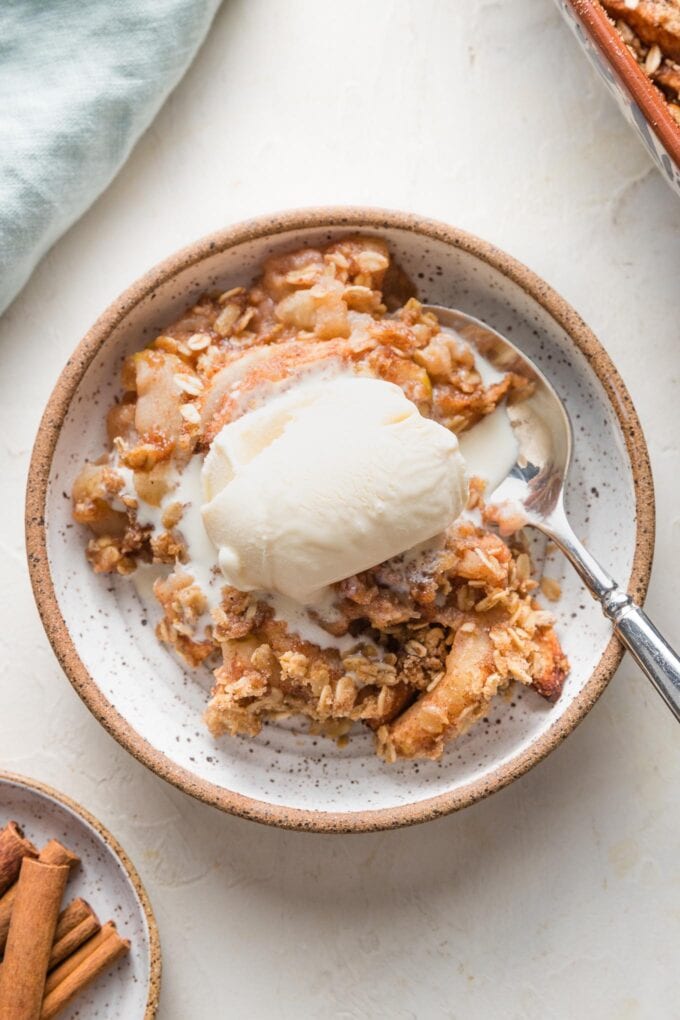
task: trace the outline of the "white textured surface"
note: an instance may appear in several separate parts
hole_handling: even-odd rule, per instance
[[[188,799],[137,765],[94,721],[63,677],[44,638],[28,585],[23,554],[23,487],[30,448],[43,404],[68,353],[101,309],[138,274],[173,249],[215,227],[258,212],[311,203],[362,202],[410,209],[448,220],[492,240],[532,266],[576,306],[610,350],[635,398],[650,445],[658,492],[657,564],[647,605],[655,619],[679,643],[679,379],[677,277],[680,260],[680,206],[607,96],[554,9],[543,0],[316,4],[309,0],[227,1],[197,62],[107,194],[53,251],[0,324],[0,447],[7,504],[1,541],[0,765],[47,780],[79,800],[108,825],[134,859],[151,895],[161,928],[165,970],[160,1020],[213,1017],[362,1017],[661,1018],[676,1016],[679,988],[676,948],[680,934],[679,730],[655,694],[628,660],[582,727],[542,765],[507,790],[457,816],[413,830],[364,836],[325,837],[279,832],[232,819]]]

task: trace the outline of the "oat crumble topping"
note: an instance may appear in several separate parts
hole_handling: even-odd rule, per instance
[[[292,633],[264,598],[223,585],[212,613],[200,578],[193,576],[184,529],[186,506],[172,495],[177,476],[193,458],[202,456],[223,426],[243,414],[262,392],[328,362],[397,384],[422,413],[459,434],[491,412],[509,393],[520,399],[528,381],[512,373],[485,387],[470,349],[440,328],[436,318],[404,291],[407,281],[391,264],[386,244],[371,237],[349,237],[321,249],[305,248],[269,259],[255,284],[205,296],[144,349],[127,358],[122,371],[123,395],[107,416],[109,450],[95,463],[86,463],[73,486],[73,516],[91,532],[86,551],[94,572],[128,575],[141,563],[169,564],[172,571],[155,581],[154,592],[163,612],[156,634],[192,667],[212,668],[215,681],[204,718],[213,735],[257,735],[265,721],[302,714],[314,729],[344,742],[353,723],[362,723],[374,731],[377,751],[386,760],[440,757],[445,744],[486,714],[493,697],[516,680],[551,700],[559,696],[569,667],[554,630],[554,616],[538,606],[530,559],[520,531],[505,540],[481,522],[460,519],[448,529],[441,544],[415,562],[403,555],[336,584],[334,613],[315,622],[334,638],[349,639],[350,651],[318,645]],[[484,512],[483,485],[473,478],[468,506]],[[550,601],[559,597],[559,585],[544,577],[540,589]],[[144,507],[157,511],[152,524]]]

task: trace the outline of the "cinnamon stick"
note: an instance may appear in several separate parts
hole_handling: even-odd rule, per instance
[[[83,946],[76,955],[81,955],[80,962],[46,995],[39,1015],[39,1020],[51,1020],[70,1004],[82,990],[112,965],[129,950],[130,942],[120,937],[113,927],[102,941],[100,937],[105,929]],[[90,944],[99,940],[93,948]],[[59,967],[54,973],[58,973]]]
[[[82,898],[78,898],[71,901],[61,912],[58,919],[55,931],[54,940],[55,944],[77,926],[84,919],[94,913],[89,903]]]
[[[65,960],[48,975],[46,982],[44,995],[46,997],[89,957],[97,948],[113,934],[117,934],[115,922],[109,921],[86,943],[78,950]]]
[[[48,969],[50,970],[72,953],[89,938],[99,930],[100,926],[99,920],[90,905],[82,897],[72,901],[60,914],[57,921]]]
[[[38,860],[43,863],[53,865],[67,865],[72,868],[79,863],[80,859],[75,853],[67,848],[59,841],[55,839],[50,839],[40,851],[38,856]]]
[[[0,973],[0,1020],[39,1020],[48,964],[61,901],[69,873],[68,865],[54,865],[26,858],[22,862],[10,925],[3,967]]]
[[[67,848],[56,839],[52,839],[42,848],[38,856],[39,861],[46,864],[59,865],[67,865],[72,868],[79,862],[78,856]],[[0,900],[0,954],[4,950],[8,934],[13,906],[16,895],[17,885],[15,884],[7,890]]]
[[[72,954],[90,938],[100,930],[100,923],[95,913],[89,904],[84,899],[76,899],[70,903],[60,915],[57,924],[48,966],[48,972]]]
[[[23,832],[17,822],[11,820],[0,832],[0,897],[15,882],[19,873],[23,857],[37,857],[37,850],[30,840],[23,836]]]

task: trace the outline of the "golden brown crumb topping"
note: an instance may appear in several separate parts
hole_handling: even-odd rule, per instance
[[[172,571],[155,582],[154,591],[164,613],[156,634],[194,667],[210,665],[215,681],[205,718],[212,734],[257,735],[264,721],[299,714],[323,732],[343,740],[353,723],[362,722],[376,732],[377,750],[386,759],[440,756],[446,742],[486,713],[492,697],[515,680],[552,699],[558,696],[568,669],[549,614],[537,606],[529,556],[517,535],[507,542],[481,524],[458,520],[436,544],[416,558],[401,556],[334,585],[334,609],[314,621],[329,637],[319,645],[296,634],[276,615],[267,599],[222,586],[218,606],[209,611],[208,597],[192,567],[183,521],[185,507],[173,494],[178,475],[194,457],[201,457],[222,427],[255,406],[263,393],[326,363],[396,383],[422,413],[459,434],[490,413],[511,390],[519,397],[529,383],[512,372],[489,387],[484,384],[471,350],[411,296],[403,300],[406,278],[390,264],[388,248],[379,238],[349,237],[321,249],[306,248],[271,258],[253,285],[204,296],[145,349],[127,358],[122,371],[123,396],[107,415],[110,450],[96,463],[87,463],[73,485],[74,518],[91,530],[86,553],[95,571],[130,574],[140,562],[171,565]],[[469,506],[483,509],[483,487],[473,479]],[[392,280],[403,302],[392,312],[396,300]]]
[[[680,125],[680,0],[601,0],[603,6],[615,23],[616,28],[632,56],[659,89],[666,100],[671,114]]]

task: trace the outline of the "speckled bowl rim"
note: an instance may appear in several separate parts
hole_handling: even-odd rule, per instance
[[[63,805],[84,821],[99,834],[121,863],[140,901],[145,918],[149,935],[149,987],[143,1020],[155,1020],[159,1003],[162,967],[159,931],[148,895],[132,862],[120,844],[105,826],[80,804],[54,788],[38,780],[11,772],[0,770],[0,782],[5,781],[34,791]]]
[[[146,741],[110,704],[82,662],[61,613],[50,571],[45,520],[47,492],[53,454],[72,398],[87,369],[116,326],[142,300],[181,271],[234,246],[287,232],[323,228],[358,230],[399,229],[447,244],[483,261],[518,285],[554,319],[585,357],[603,387],[621,427],[633,477],[636,508],[636,552],[627,591],[643,602],[651,571],[655,521],[653,484],[646,442],[629,393],[604,348],[570,305],[531,270],[488,242],[459,229],[412,214],[368,207],[321,207],[260,216],[209,235],[170,256],[138,280],[110,305],[76,348],[56,383],[39,427],[29,468],[26,507],[26,534],[29,572],[37,605],[49,640],[61,665],[82,700],[107,731],[138,760],[166,780],[197,799],[238,816],[283,828],[331,833],[375,831],[428,821],[472,804],[509,784],[545,757],[577,726],[600,696],[620,662],[624,649],[613,635],[585,686],[560,718],[526,749],[488,775],[431,798],[394,807],[362,811],[328,812],[269,804],[217,786],[176,764]]]
[[[668,110],[660,91],[649,79],[635,60],[620,36],[609,16],[598,0],[566,0],[604,59],[620,76],[643,114],[650,128],[657,136],[676,166],[680,169],[680,128]]]

